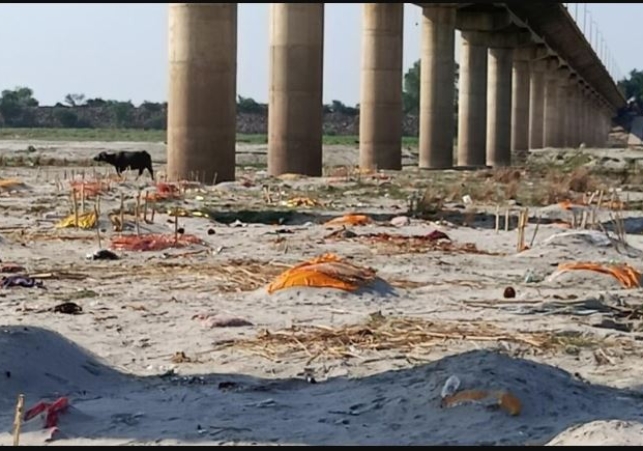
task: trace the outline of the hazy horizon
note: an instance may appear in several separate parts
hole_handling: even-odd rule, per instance
[[[34,90],[34,95],[42,105],[54,105],[70,93],[83,94],[88,98],[99,98],[125,101],[130,100],[137,105],[144,101],[163,102],[167,100],[168,65],[167,56],[167,4],[6,4],[0,4],[0,16],[4,19],[0,31],[0,42],[8,43],[3,51],[5,63],[0,72],[0,90],[13,89],[18,86],[26,86]],[[324,103],[339,100],[350,106],[359,103],[361,31],[361,4],[327,3],[326,8],[324,54]],[[268,100],[268,4],[240,3],[238,17],[238,78],[237,94],[264,103]],[[628,49],[632,44],[643,41],[643,31],[638,23],[643,14],[643,4],[603,3],[587,5],[624,75],[643,66],[636,54]],[[405,8],[404,51],[404,73],[420,56],[420,8],[407,4]],[[459,54],[459,34],[457,34],[456,60]],[[573,14],[574,4],[569,5]]]

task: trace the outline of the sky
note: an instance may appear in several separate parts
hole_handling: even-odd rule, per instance
[[[168,83],[167,22],[167,4],[106,3],[98,4],[15,4],[0,3],[0,41],[2,48],[0,63],[0,90],[24,86],[32,88],[41,105],[52,105],[63,100],[68,93],[84,94],[88,98],[99,98],[130,101],[137,105],[144,101],[162,102],[167,100]],[[338,99],[348,105],[359,103],[362,5],[358,3],[326,3],[325,15],[324,72],[324,103]],[[238,13],[238,94],[265,103],[268,98],[268,4],[240,3]],[[634,68],[643,69],[643,58],[638,44],[643,41],[643,28],[639,25],[643,14],[643,3],[590,3],[577,5],[582,27],[583,5],[587,7],[624,75]],[[408,3],[405,8],[404,37],[404,68],[405,72],[420,56],[421,9]],[[456,41],[456,61],[460,42],[458,35]],[[575,15],[575,4],[569,4],[570,12]]]

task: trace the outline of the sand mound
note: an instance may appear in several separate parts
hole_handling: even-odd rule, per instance
[[[535,264],[542,264],[546,265],[556,263],[576,261],[591,261],[598,262],[609,261],[626,262],[628,258],[637,258],[642,254],[640,250],[630,245],[626,246],[611,240],[603,232],[591,231],[574,231],[570,232],[555,233],[541,240],[536,240],[533,248],[516,255],[516,259],[529,259]]]
[[[226,375],[240,385],[235,393],[228,393],[212,387],[166,385],[163,389],[145,384],[123,384],[125,376],[104,367],[90,355],[56,334],[39,329],[2,328],[0,337],[0,369],[12,371],[12,377],[4,380],[1,402],[13,405],[15,393],[26,392],[34,398],[53,393],[86,390],[100,391],[100,395],[90,399],[72,401],[75,410],[63,419],[63,432],[76,440],[90,438],[148,441],[160,439],[187,439],[186,431],[194,429],[196,424],[231,425],[230,430],[216,430],[216,440],[263,443],[279,432],[279,443],[318,445],[505,445],[545,444],[572,426],[603,420],[643,421],[641,401],[620,390],[584,384],[562,370],[486,351],[475,351],[449,357],[430,364],[351,379],[337,377],[308,384],[301,380],[266,380]],[[523,410],[518,417],[486,404],[470,404],[441,408],[441,392],[445,382],[453,374],[461,380],[460,390],[506,390],[518,398]],[[602,432],[577,429],[565,434],[590,440],[613,440],[608,427]],[[25,442],[42,440],[35,429]],[[197,441],[209,439],[196,431],[189,438]],[[5,433],[0,442],[9,443],[9,437]],[[640,431],[632,425],[632,437]],[[566,440],[564,434],[552,442]]]
[[[460,390],[507,390],[519,398],[523,407],[520,417],[509,417],[503,410],[491,411],[483,405],[470,404],[428,413],[432,420],[440,423],[441,427],[428,439],[431,444],[469,445],[492,444],[541,444],[571,425],[607,418],[643,418],[634,400],[625,396],[616,389],[587,385],[575,379],[568,373],[555,368],[490,352],[477,351],[446,358],[427,367],[425,385],[429,399],[423,402],[427,405],[422,409],[419,405],[417,411],[431,409],[439,402],[441,388],[448,377],[455,374],[462,381]],[[425,397],[420,393],[416,393],[421,398]]]
[[[549,442],[546,446],[640,446],[643,442],[643,424],[638,422],[613,420],[615,421],[596,421],[586,424],[575,426],[565,431]]]
[[[105,366],[98,359],[57,333],[34,327],[0,326],[0,399],[0,408],[4,409],[15,405],[18,394],[25,394],[29,404],[35,403],[45,397],[112,392],[125,381],[125,376]]]

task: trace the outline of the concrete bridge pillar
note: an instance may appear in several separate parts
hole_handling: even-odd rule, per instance
[[[591,100],[592,114],[592,128],[595,147],[600,147],[600,138],[601,136],[599,116],[600,114],[598,110],[598,102],[597,97],[598,96],[594,95]]]
[[[566,147],[574,148],[577,147],[576,136],[577,116],[576,93],[576,88],[578,80],[578,76],[574,74],[569,78],[568,95],[568,111],[569,121],[567,124],[567,132]]]
[[[548,64],[547,60],[538,60],[530,62],[530,88],[529,131],[529,149],[543,149],[544,125],[545,89],[545,84],[546,80],[545,75],[548,68]]]
[[[513,56],[512,83],[512,103],[511,126],[511,150],[514,152],[526,151],[529,149],[530,127],[530,61],[534,58],[535,48],[531,47],[516,49]]]
[[[596,130],[597,129],[596,114],[594,104],[594,94],[593,90],[589,92],[587,99],[587,109],[588,131],[588,138],[591,148],[598,148],[598,142]]]
[[[597,148],[598,146],[596,128],[597,128],[596,115],[594,105],[594,96],[593,92],[588,95],[588,120],[589,122],[588,131],[590,146],[592,148]]]
[[[575,87],[577,83],[577,74],[573,74],[566,80],[566,114],[564,134],[564,146],[567,148],[572,148],[576,147],[575,139],[574,135],[576,115],[575,100]]]
[[[605,107],[599,103],[598,110],[598,116],[599,144],[602,149],[606,147],[608,133],[607,128],[605,117]]]
[[[600,100],[596,96],[594,99],[595,130],[595,139],[597,147],[603,147],[603,129],[604,125],[602,123],[602,113],[600,107]]]
[[[545,88],[544,126],[543,133],[543,147],[547,147],[554,148],[558,146],[558,133],[560,120],[561,120],[559,108],[559,98],[558,93],[560,81],[560,77],[558,71],[558,62],[556,58],[548,61],[549,67],[545,74],[546,79]]]
[[[509,46],[497,46],[489,48],[488,63],[488,92],[486,159],[486,165],[493,167],[511,166],[511,128],[512,106],[512,85],[513,47]]]
[[[605,131],[606,135],[605,140],[605,146],[607,147],[612,129],[612,117],[613,117],[611,108],[608,104],[605,108],[604,118],[605,122]]]
[[[588,128],[587,109],[587,86],[583,83],[580,89],[580,110],[581,132],[581,142],[588,148],[590,144],[588,135],[589,126]]]
[[[606,125],[604,107],[599,106],[598,112],[599,132],[599,142],[600,146],[604,148],[606,144],[607,138],[607,129]]]
[[[590,132],[591,136],[590,140],[593,148],[598,148],[599,146],[598,132],[597,131],[598,127],[597,112],[596,114],[595,99],[593,95],[589,99],[590,126]]]
[[[574,87],[574,147],[578,147],[583,141],[583,102],[582,89],[580,83],[577,81]]]
[[[529,105],[529,77],[528,60],[533,54],[534,48],[525,46],[531,43],[531,36],[523,31],[512,33],[492,33],[488,39],[489,51],[488,86],[487,139],[487,165],[494,167],[511,166],[512,136],[512,119],[515,111],[522,114],[521,121],[523,128],[521,132],[523,150],[527,150],[527,130]],[[523,70],[518,89],[516,102],[512,101],[514,92],[513,79],[514,57],[515,53],[524,65],[518,67]],[[520,102],[527,103],[523,106]]]
[[[359,168],[371,170],[399,170],[403,167],[401,154],[403,113],[402,94],[403,62],[403,25],[404,3],[363,3],[361,91],[359,142]]]
[[[600,139],[601,147],[606,148],[610,131],[609,127],[606,113],[607,109],[605,105],[601,102],[599,105],[600,131]]]
[[[478,167],[486,165],[487,87],[487,72],[488,50],[486,44],[486,38],[484,32],[470,31],[461,32],[462,40],[462,49],[460,59],[459,99],[458,130],[458,165],[466,167]]]
[[[579,118],[580,124],[580,129],[581,133],[579,138],[580,142],[585,144],[587,147],[588,141],[587,135],[588,133],[587,107],[586,92],[585,85],[582,85],[579,92],[579,106],[580,114]]]
[[[311,176],[322,176],[322,166],[323,105],[322,101],[323,85],[323,53],[324,3],[270,3],[270,64],[268,134],[268,171],[270,175],[275,176],[286,173],[296,173]]]
[[[565,134],[568,120],[568,110],[567,97],[569,82],[568,84],[569,76],[569,69],[566,67],[561,67],[557,72],[558,76],[557,97],[558,120],[555,124],[555,139],[553,147],[560,148],[564,148],[566,140]]]
[[[167,167],[168,179],[176,181],[196,178],[207,183],[231,181],[235,179],[237,33],[237,3],[171,3],[169,7],[169,84],[167,138]]]
[[[453,167],[455,124],[454,100],[455,92],[455,33],[456,11],[455,4],[443,4],[439,6],[428,6],[423,9],[421,57],[421,74],[419,132],[419,167],[427,169],[443,169]]]

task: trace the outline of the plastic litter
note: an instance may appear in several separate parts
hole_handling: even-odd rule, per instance
[[[460,379],[455,375],[453,375],[448,378],[443,387],[441,392],[441,396],[443,399],[453,395],[457,392],[460,387],[461,383]]]

